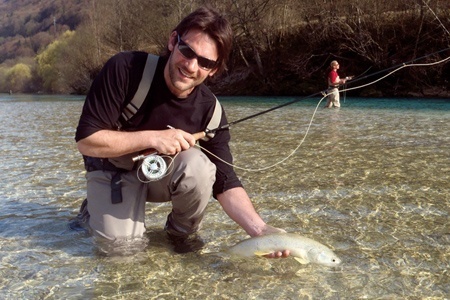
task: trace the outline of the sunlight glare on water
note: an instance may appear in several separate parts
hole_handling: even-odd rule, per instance
[[[83,103],[81,97],[59,96],[0,96],[1,150],[3,154],[0,197],[0,298],[5,299],[314,299],[432,298],[443,299],[449,296],[450,232],[448,223],[450,191],[449,168],[450,138],[450,101],[446,99],[347,99],[341,109],[319,109],[303,144],[287,161],[260,172],[241,170],[237,171],[259,212],[269,224],[310,237],[330,247],[344,261],[340,267],[332,268],[315,265],[300,265],[291,258],[273,260],[253,258],[249,259],[232,258],[224,252],[228,247],[249,236],[226,216],[217,201],[211,199],[200,235],[207,244],[201,252],[181,255],[173,253],[163,230],[166,217],[171,209],[170,204],[148,204],[146,217],[148,245],[145,250],[131,255],[107,257],[99,251],[88,234],[70,230],[66,224],[76,213],[85,195],[85,184],[82,160],[74,141],[74,132]],[[244,169],[257,169],[274,165],[292,153],[303,138],[318,99],[310,99],[235,125],[231,129],[233,140],[231,145],[236,165]],[[287,98],[220,98],[230,120],[234,121],[291,100]]]

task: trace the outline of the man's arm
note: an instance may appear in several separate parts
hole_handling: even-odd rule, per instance
[[[256,211],[246,191],[241,187],[236,187],[217,195],[217,199],[229,217],[244,229],[252,237],[273,233],[286,232],[282,229],[276,228],[269,225],[264,222]],[[288,250],[280,251],[267,255],[268,258],[282,257],[286,257],[290,254]]]
[[[131,153],[149,149],[151,148],[162,154],[173,155],[183,150],[185,150],[195,145],[195,138],[190,134],[184,131],[177,129],[169,129],[165,130],[157,131],[148,130],[144,131],[128,132],[108,130],[100,130],[83,139],[79,140],[77,143],[78,150],[84,155],[95,157],[117,157]]]
[[[345,84],[346,82],[346,81],[354,79],[353,78],[353,76],[349,76],[342,79],[338,76],[337,75],[335,82],[333,83],[338,84]]]

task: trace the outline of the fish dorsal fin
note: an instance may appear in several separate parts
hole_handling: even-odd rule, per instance
[[[272,252],[262,251],[256,251],[253,253],[257,256],[264,256],[269,254]]]
[[[301,264],[307,264],[311,262],[307,259],[306,259],[299,257],[295,257],[293,258]]]

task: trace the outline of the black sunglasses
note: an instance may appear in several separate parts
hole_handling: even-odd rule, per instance
[[[194,50],[181,39],[180,35],[178,35],[178,49],[183,56],[188,59],[191,59],[196,58],[199,66],[205,69],[212,69],[216,67],[217,63],[217,62],[198,55],[196,54]]]

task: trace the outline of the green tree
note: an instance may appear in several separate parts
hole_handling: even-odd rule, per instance
[[[61,75],[64,71],[66,63],[68,58],[65,54],[69,41],[73,38],[75,32],[68,30],[57,40],[48,45],[45,50],[36,56],[37,64],[37,74],[41,77],[43,86],[43,91],[51,93],[66,93],[70,92],[69,86]]]
[[[0,65],[0,92],[6,92],[8,91],[6,81],[6,75],[8,68],[2,65]]]
[[[5,78],[4,88],[8,91],[17,92],[27,92],[29,84],[32,78],[31,67],[23,63],[18,63],[6,71]]]
[[[66,46],[61,50],[62,56],[67,58],[64,67],[60,70],[61,78],[70,89],[73,92],[77,94],[86,94],[94,78],[100,70],[105,60],[109,58],[98,47],[99,45],[95,37],[95,32],[89,26],[80,26],[76,31],[72,38],[68,40]]]

